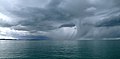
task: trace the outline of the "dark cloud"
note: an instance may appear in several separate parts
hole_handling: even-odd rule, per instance
[[[98,27],[109,27],[116,26],[120,26],[120,16],[116,16],[114,17],[115,16],[111,17],[99,22],[95,25]]]
[[[59,28],[66,27],[74,27],[76,25],[72,23],[68,24],[64,24],[60,26],[59,27]]]
[[[43,9],[43,8],[29,7],[21,8],[21,10],[10,10],[11,14],[13,14],[18,17],[20,17],[26,19],[21,21],[17,24],[20,25],[28,27],[26,28],[27,30],[27,28],[33,30],[31,29],[38,30],[36,29],[44,31],[54,29],[56,28],[56,25],[54,24],[64,23],[68,21],[68,20],[72,20],[72,17],[74,17],[70,14],[59,8],[54,8],[59,5],[55,4],[57,2],[59,2],[61,1],[57,1],[55,2],[51,2],[50,5],[54,4],[56,5],[53,9],[53,6],[46,6],[50,8],[47,8]]]
[[[39,34],[38,31],[48,32],[48,34],[50,30],[55,31],[56,28],[57,30],[59,26],[62,27],[68,27],[77,26],[77,37],[119,37],[119,33],[120,33],[118,30],[120,29],[120,10],[119,5],[120,1],[116,0],[73,0],[75,1],[69,0],[34,0],[36,1],[31,0],[27,1],[29,0],[23,1],[25,0],[12,0],[12,2],[7,0],[1,0],[0,3],[0,16],[4,17],[3,19],[0,17],[0,27],[6,27],[19,31],[26,31],[31,34],[33,34],[38,33],[34,36],[36,36]],[[8,17],[8,19],[5,18]],[[2,15],[3,14],[5,15]],[[74,24],[71,24],[72,23]]]

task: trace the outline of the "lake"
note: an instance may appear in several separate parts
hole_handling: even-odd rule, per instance
[[[120,40],[0,40],[0,59],[120,59]]]

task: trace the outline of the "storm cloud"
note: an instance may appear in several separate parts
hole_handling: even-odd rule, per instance
[[[15,38],[26,37],[30,38],[28,37],[32,36],[36,37],[43,36],[47,36],[51,38],[55,38],[53,37],[54,36],[61,37],[63,34],[68,35],[67,33],[70,31],[74,38],[84,38],[88,37],[97,38],[116,38],[120,37],[119,33],[120,27],[120,7],[119,5],[120,1],[116,0],[73,0],[75,1],[69,0],[30,0],[10,0],[12,1],[6,0],[0,0],[0,31],[0,37],[11,37]],[[3,31],[5,28],[9,29],[9,31],[13,34],[7,35],[6,31],[4,31],[6,34],[2,35]],[[74,33],[73,35],[74,30],[78,33]],[[20,34],[25,33],[27,34],[22,35]],[[75,27],[76,27],[76,29],[72,28]],[[18,33],[19,34],[14,34],[14,33]],[[67,35],[65,38],[66,39]],[[54,35],[52,36],[50,35]],[[15,32],[12,32],[13,31]]]

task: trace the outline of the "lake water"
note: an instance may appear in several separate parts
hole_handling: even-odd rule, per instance
[[[1,40],[0,43],[0,59],[120,59],[120,41],[118,40],[119,41],[115,40],[117,41],[109,40],[110,41],[104,40],[105,41],[101,40],[85,40],[87,41],[79,40],[63,40],[59,41],[55,40]]]

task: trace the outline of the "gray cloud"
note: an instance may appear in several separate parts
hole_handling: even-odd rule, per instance
[[[59,27],[59,28],[66,27],[74,27],[76,25],[72,23],[68,23],[70,24],[64,24],[60,26]]]
[[[53,1],[49,2],[48,6],[47,6],[43,8],[36,7],[30,6],[26,6],[26,5],[23,7],[18,8],[20,9],[8,9],[8,12],[13,15],[24,19],[20,21],[19,21],[17,25],[21,25],[27,27],[26,29],[31,29],[32,31],[32,29],[36,30],[36,29],[40,30],[44,30],[45,31],[46,30],[55,29],[56,25],[54,25],[58,23],[59,26],[59,23],[63,23],[68,20],[71,20],[72,17],[71,14],[70,14],[59,8],[57,6],[60,4],[61,0],[60,1],[58,0],[51,0]],[[34,6],[35,2],[34,4],[31,2]],[[25,2],[27,2],[26,0]],[[37,2],[39,2],[38,0]],[[7,27],[7,24],[6,25]]]
[[[107,27],[116,26],[120,26],[120,16],[114,16],[116,17],[111,17],[105,20],[101,21],[96,24],[97,27]]]
[[[120,37],[120,31],[119,33],[120,27],[118,26],[114,26],[116,27],[98,27],[94,28],[91,30],[85,35],[83,36],[86,37],[90,37],[93,38],[91,37],[100,38],[116,38]]]
[[[120,12],[119,5],[120,1],[116,0],[74,0],[74,2],[71,0],[34,0],[36,1],[29,0],[23,1],[25,0],[12,0],[12,2],[7,0],[1,0],[0,9],[0,13],[1,13],[9,17],[10,17],[9,21],[6,19],[1,18],[0,27],[6,27],[11,28],[15,30],[22,31],[27,31],[30,33],[36,33],[39,31],[48,32],[52,30],[58,29],[59,26],[63,26],[62,27],[67,26],[71,26],[74,24],[67,25],[65,24],[74,23],[77,27],[77,37],[119,37],[119,31],[118,33],[120,22]],[[118,34],[115,35],[115,33],[116,33]],[[113,34],[111,34],[112,32]]]

